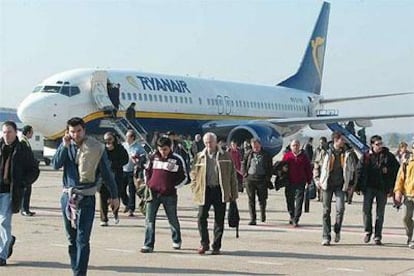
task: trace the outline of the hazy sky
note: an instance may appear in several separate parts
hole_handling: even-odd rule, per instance
[[[0,106],[17,107],[20,101],[31,92],[35,85],[52,74],[69,69],[86,67],[138,69],[143,71],[266,84],[275,84],[289,76],[297,70],[323,1],[310,0],[228,1],[70,1],[63,0],[37,1],[0,0]],[[414,25],[414,0],[370,1],[337,0],[331,1],[331,9],[322,90],[325,97],[351,96],[367,94],[414,91],[414,38],[412,29]],[[363,114],[408,113],[414,105],[414,96],[406,96],[398,99],[341,106],[341,114]],[[414,132],[413,119],[374,121],[374,127],[369,132],[397,131]]]

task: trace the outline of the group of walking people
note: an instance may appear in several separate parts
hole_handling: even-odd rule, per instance
[[[200,237],[200,242],[197,252],[202,255],[211,250],[213,256],[221,253],[226,203],[237,200],[239,193],[244,190],[240,188],[240,175],[247,191],[250,225],[257,225],[256,206],[256,195],[260,206],[260,220],[265,223],[268,191],[273,188],[272,175],[276,174],[271,157],[262,146],[259,138],[250,139],[251,150],[239,155],[236,144],[226,150],[219,146],[216,135],[210,131],[202,137],[204,148],[194,154],[192,165],[173,149],[178,145],[170,138],[161,135],[156,142],[156,151],[148,157],[144,168],[141,157],[146,154],[138,144],[132,130],[128,131],[124,145],[120,145],[112,132],[104,135],[105,146],[94,138],[86,135],[85,122],[80,118],[74,117],[67,122],[66,132],[52,162],[54,169],[63,168],[63,192],[61,198],[61,207],[64,224],[69,243],[68,248],[73,275],[86,275],[90,252],[89,242],[95,213],[95,194],[99,189],[101,198],[101,226],[108,226],[108,205],[113,209],[115,223],[119,222],[118,214],[120,202],[125,206],[125,212],[132,216],[135,208],[136,179],[145,178],[145,237],[141,252],[150,253],[154,251],[156,218],[159,207],[163,205],[171,230],[172,248],[179,250],[182,244],[181,230],[177,212],[177,189],[189,183],[194,201],[198,206],[197,224]],[[382,229],[387,196],[393,195],[396,206],[405,205],[404,220],[409,247],[414,249],[413,232],[414,182],[414,162],[406,160],[400,165],[396,159],[382,143],[382,137],[375,135],[370,140],[371,150],[358,159],[352,149],[347,147],[343,135],[334,132],[330,143],[314,155],[314,160],[310,160],[298,140],[292,140],[282,159],[284,166],[278,166],[286,176],[285,195],[290,224],[294,227],[299,226],[306,190],[313,182],[320,188],[323,207],[322,224],[322,245],[326,246],[331,244],[331,206],[334,194],[336,201],[336,213],[333,228],[335,243],[341,240],[341,231],[345,208],[345,196],[350,190],[364,193],[363,206],[364,242],[369,242],[372,237],[376,245],[382,244]],[[19,209],[21,200],[16,191],[34,182],[39,173],[37,164],[27,147],[15,141],[16,126],[9,123],[2,126],[3,136],[0,141],[1,150],[0,207],[0,265],[5,265],[7,258],[11,255],[15,239],[11,234],[11,214]],[[210,240],[207,218],[212,205],[214,209],[213,236]],[[372,210],[374,198],[376,202],[376,219],[373,227]],[[10,170],[10,165],[20,169]],[[19,175],[10,173],[19,170]],[[18,205],[14,200],[20,200]]]

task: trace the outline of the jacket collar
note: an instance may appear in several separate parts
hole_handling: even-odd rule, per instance
[[[206,157],[207,153],[207,148],[204,148],[201,152],[200,157]],[[223,149],[217,146],[217,152],[218,154],[223,155],[224,153],[224,151],[222,150]]]

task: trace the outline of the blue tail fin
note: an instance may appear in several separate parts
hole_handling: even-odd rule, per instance
[[[328,23],[329,19],[330,3],[324,2],[307,48],[300,66],[296,74],[281,82],[277,85],[302,90],[314,93],[319,95],[321,88],[321,82],[323,70],[324,59],[326,44]]]

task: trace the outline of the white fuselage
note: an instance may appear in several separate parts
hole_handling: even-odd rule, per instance
[[[103,72],[111,83],[120,84],[120,110],[124,110],[132,102],[136,102],[137,119],[150,119],[153,125],[155,120],[169,120],[168,124],[186,121],[187,127],[190,121],[195,122],[193,126],[200,126],[211,121],[242,121],[272,118],[307,117],[313,112],[312,102],[317,95],[294,89],[276,86],[268,86],[185,77],[147,73],[123,70],[108,70]],[[107,97],[106,83],[101,84],[106,88],[103,94],[97,96],[93,86],[94,69],[78,69],[57,74],[45,80],[35,88],[34,92],[25,99],[18,108],[18,113],[21,120],[31,125],[50,138],[56,138],[62,134],[68,119],[75,116],[84,118],[87,123],[104,117],[102,111],[104,107],[97,97]]]

